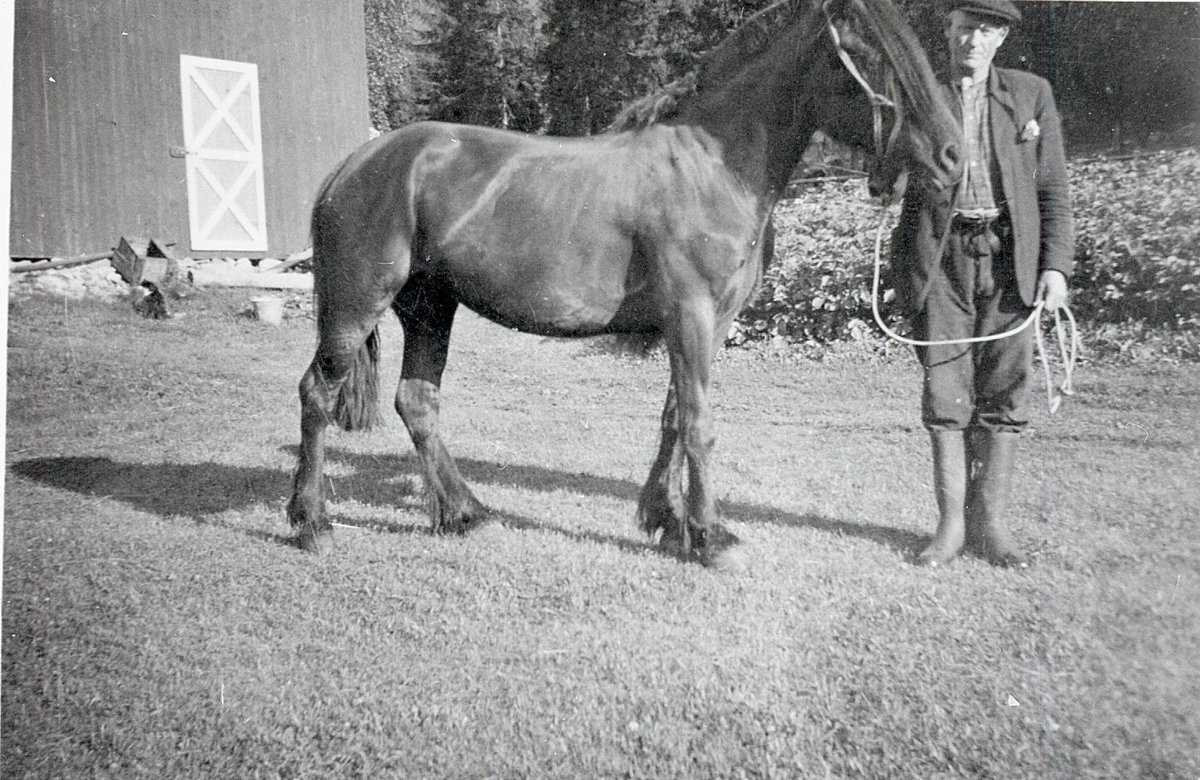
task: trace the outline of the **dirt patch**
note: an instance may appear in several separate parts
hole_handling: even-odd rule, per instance
[[[84,265],[20,273],[9,273],[9,301],[41,295],[77,300],[91,298],[110,301],[129,300],[137,310],[149,291],[143,287],[133,288],[123,279],[107,259]],[[167,295],[166,310],[174,313],[180,306],[179,297],[191,298],[207,290],[223,290],[230,299],[241,299],[236,313],[238,317],[254,319],[254,313],[250,298],[260,295],[282,298],[284,302],[284,318],[312,317],[311,293],[305,290],[288,290],[264,291],[251,288],[194,287],[186,284]],[[235,272],[253,272],[257,267],[248,259],[189,259],[179,260],[179,272],[189,278],[192,270],[199,269]]]

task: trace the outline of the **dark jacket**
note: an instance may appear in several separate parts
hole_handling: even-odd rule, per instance
[[[1022,71],[992,67],[989,77],[989,111],[993,153],[1000,172],[1000,186],[1011,220],[1016,281],[1023,302],[1032,306],[1041,270],[1055,269],[1070,278],[1074,262],[1074,229],[1060,120],[1050,86],[1043,78]],[[905,198],[899,224],[893,236],[892,253],[899,293],[911,315],[923,310],[930,272],[940,264],[936,252],[952,206],[949,192],[939,198],[913,187]],[[944,86],[950,103],[959,116],[962,109],[952,88]]]

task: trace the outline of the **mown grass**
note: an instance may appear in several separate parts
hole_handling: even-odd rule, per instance
[[[203,293],[173,321],[144,321],[122,306],[37,297],[11,303],[3,624],[2,774],[6,777],[913,777],[1196,778],[1199,774],[1200,535],[1196,527],[1200,376],[1194,367],[1086,367],[1076,377],[1078,393],[1058,416],[1040,415],[1024,444],[1014,524],[1038,563],[1028,573],[998,571],[970,557],[934,574],[906,562],[933,528],[927,441],[916,419],[917,370],[909,359],[803,361],[769,350],[723,352],[715,370],[721,512],[754,553],[747,573],[717,573],[657,555],[632,526],[635,497],[653,453],[667,370],[662,359],[617,357],[593,344],[521,337],[464,315],[454,343],[443,408],[447,439],[498,521],[465,539],[430,536],[411,448],[398,421],[366,435],[332,434],[330,477],[339,548],[329,558],[310,558],[291,546],[283,514],[298,435],[295,384],[312,351],[312,323],[298,318],[272,329],[238,316],[246,293]],[[394,355],[402,338],[389,323],[384,350]]]

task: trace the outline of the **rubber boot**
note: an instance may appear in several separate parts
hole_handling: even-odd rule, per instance
[[[969,538],[972,550],[996,566],[1012,568],[1027,568],[1028,562],[1020,553],[1011,535],[1007,521],[1008,505],[1018,437],[1018,433],[980,430],[972,437],[972,453],[978,462],[978,471],[971,483],[967,507]]]
[[[934,483],[939,515],[939,523],[932,541],[917,557],[916,565],[922,567],[937,567],[945,565],[963,550],[965,530],[964,513],[967,479],[967,471],[965,437],[963,431],[934,431],[931,435],[934,469]]]

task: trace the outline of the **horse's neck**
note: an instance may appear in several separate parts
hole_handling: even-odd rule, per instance
[[[704,130],[719,143],[725,166],[736,174],[761,199],[772,204],[782,193],[817,125],[803,108],[806,101],[800,88],[794,49],[786,64],[751,63],[739,72],[712,84],[703,85],[697,93],[680,100],[679,112],[672,122],[684,123]]]

